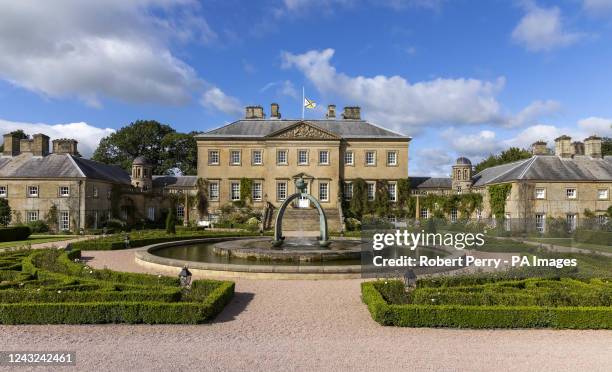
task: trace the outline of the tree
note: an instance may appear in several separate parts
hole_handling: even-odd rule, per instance
[[[349,210],[352,215],[353,216],[358,219],[362,218],[363,214],[367,212],[367,205],[368,201],[367,194],[367,185],[366,181],[361,178],[357,178],[352,182],[353,188],[352,193],[352,197],[349,204]]]
[[[612,138],[608,137],[604,137],[602,140],[602,156],[612,156]]]
[[[172,206],[169,210],[166,219],[166,233],[171,234],[175,234],[176,232],[176,210],[174,206]]]
[[[174,132],[166,134],[161,141],[161,145],[164,150],[162,157],[162,163],[161,167],[164,169],[164,173],[171,172],[178,170],[184,175],[197,175],[197,144],[194,136],[200,132],[191,132],[187,134]]]
[[[11,221],[12,216],[12,212],[8,202],[9,201],[4,198],[0,198],[0,226],[4,226],[5,227],[9,225]]]
[[[162,143],[165,136],[176,131],[169,126],[152,120],[138,120],[110,135],[102,139],[92,158],[94,160],[109,164],[114,164],[120,166],[130,173],[133,159],[139,156],[144,156],[152,163],[154,174],[165,174],[167,170],[162,163],[164,147]]]
[[[479,163],[475,166],[475,170],[477,173],[487,168],[495,166],[509,163],[529,158],[533,155],[530,151],[524,149],[520,149],[516,147],[512,147],[508,149],[503,151],[498,155],[494,155],[492,154],[487,158]]]

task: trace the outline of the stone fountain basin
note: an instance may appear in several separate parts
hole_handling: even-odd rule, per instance
[[[316,240],[295,240],[287,239],[283,244],[281,249],[272,249],[272,238],[257,238],[246,240],[233,240],[216,243],[212,248],[213,252],[218,255],[223,256],[240,258],[255,261],[275,261],[298,262],[317,262],[347,260],[360,260],[362,249],[361,245],[363,242],[359,240],[332,240],[331,244],[329,248],[321,248]]]

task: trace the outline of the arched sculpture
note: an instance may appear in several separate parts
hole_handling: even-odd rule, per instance
[[[320,236],[319,245],[326,248],[330,243],[328,236],[327,222],[325,214],[318,200],[311,195],[305,192],[306,190],[306,184],[303,178],[300,178],[295,181],[296,188],[300,191],[291,195],[281,205],[275,220],[275,229],[273,245],[275,247],[281,247],[284,238],[282,234],[282,221],[285,210],[290,203],[297,198],[301,197],[306,198],[312,202],[319,212],[320,226]]]

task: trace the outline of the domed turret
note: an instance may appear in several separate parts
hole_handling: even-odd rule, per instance
[[[132,185],[137,188],[141,189],[143,191],[150,191],[152,188],[152,166],[146,157],[142,156],[138,156],[133,160],[132,167]]]
[[[459,157],[456,161],[456,165],[470,165],[472,164],[470,160],[468,158],[464,157]]]
[[[472,163],[468,158],[464,157],[459,157],[456,162],[453,166],[451,180],[452,178],[452,187],[455,192],[460,193],[469,192],[472,184]]]

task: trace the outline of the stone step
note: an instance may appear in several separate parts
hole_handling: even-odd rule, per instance
[[[288,208],[285,212],[283,219],[283,231],[319,231],[319,215],[317,210],[313,208]],[[328,230],[339,231],[340,225],[339,213],[337,209],[329,208],[331,209],[324,209],[327,218],[328,226]],[[273,216],[276,217],[277,210]]]

